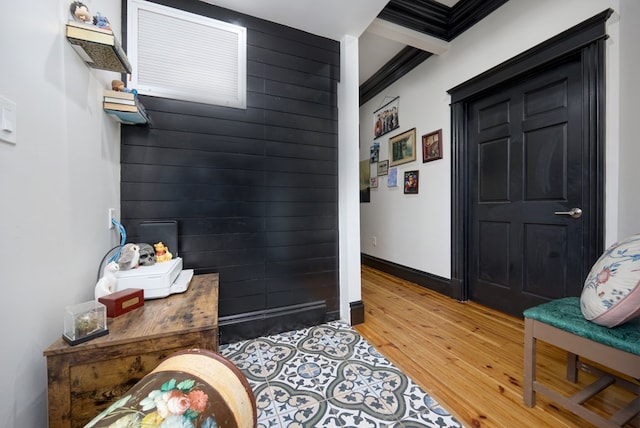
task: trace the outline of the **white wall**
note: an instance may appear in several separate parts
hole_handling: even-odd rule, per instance
[[[3,303],[0,315],[3,349],[0,371],[4,391],[0,406],[0,427],[46,427],[46,363],[42,352],[62,334],[64,307],[92,299],[99,262],[104,254],[119,241],[116,233],[107,229],[107,208],[120,208],[119,126],[101,111],[101,91],[119,74],[89,69],[79,58],[63,35],[70,0],[35,0],[35,2],[2,2],[0,6],[0,95],[17,103],[17,146],[0,142],[0,258]],[[120,2],[83,0],[93,14],[99,12],[108,17],[119,35]]]
[[[640,67],[640,1],[620,0],[620,77],[618,81],[618,91],[621,95],[619,99],[619,110],[620,130],[618,136],[619,142],[619,190],[620,196],[619,209],[618,240],[640,231],[640,169],[637,164],[640,159],[640,141],[637,130],[638,112],[637,100],[640,95],[640,82],[637,71]]]
[[[346,322],[350,322],[350,303],[359,301],[361,297],[360,264],[360,250],[359,187],[359,178],[358,169],[353,166],[358,164],[358,122],[359,118],[358,105],[359,92],[358,87],[358,39],[352,36],[345,36],[341,42],[341,57],[340,82],[338,88],[339,112],[339,146],[338,150],[339,190],[339,223],[340,307],[341,318]]]
[[[378,139],[381,145],[380,160],[388,159],[388,138],[413,127],[417,128],[417,161],[399,166],[398,183],[404,170],[420,170],[419,195],[404,195],[402,186],[387,188],[385,176],[381,178],[378,189],[371,189],[371,203],[361,203],[361,247],[363,253],[450,279],[450,231],[455,225],[450,225],[451,179],[450,98],[446,91],[609,8],[615,10],[607,25],[607,101],[606,136],[607,140],[606,203],[606,243],[613,243],[621,235],[640,230],[640,202],[636,195],[639,171],[634,165],[637,161],[640,148],[634,138],[633,116],[637,110],[633,104],[640,94],[638,81],[632,75],[638,64],[638,25],[640,14],[637,2],[622,0],[536,0],[510,0],[492,14],[451,42],[448,51],[442,55],[432,57],[360,108],[360,159],[368,159],[373,139],[373,112],[389,97],[399,96],[400,129]],[[421,135],[442,128],[444,159],[422,164]],[[621,16],[620,3],[625,5]],[[618,181],[618,166],[622,178]],[[375,235],[378,245],[372,244]]]

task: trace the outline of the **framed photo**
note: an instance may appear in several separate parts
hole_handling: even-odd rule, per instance
[[[370,148],[370,163],[377,163],[379,159],[379,142],[374,142],[372,146]]]
[[[387,181],[387,186],[390,187],[397,187],[397,175],[398,169],[396,168],[390,168],[388,172]]]
[[[368,159],[366,160],[361,160],[359,169],[360,183],[359,187],[360,191],[360,203],[370,203],[370,163]]]
[[[422,136],[422,143],[423,163],[439,159],[442,159],[442,128],[436,131]]]
[[[398,106],[399,102],[399,97],[395,97],[389,102],[378,109],[373,113],[374,131],[374,139],[379,137],[398,128],[399,126]]]
[[[388,174],[389,165],[389,161],[387,160],[382,160],[384,161],[379,161],[377,167],[377,175],[380,176],[384,176]]]
[[[378,186],[378,177],[370,177],[370,187],[373,188],[377,188]]]
[[[419,170],[414,170],[412,171],[404,171],[404,194],[418,194],[419,184]]]
[[[410,130],[389,139],[389,165],[394,166],[416,160],[416,129],[414,128]]]

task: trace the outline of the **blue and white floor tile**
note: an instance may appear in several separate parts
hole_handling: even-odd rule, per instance
[[[256,399],[259,428],[290,427],[369,427],[374,428],[461,427],[460,423],[416,384],[399,370],[346,323],[337,321],[304,329],[220,346],[220,353],[240,368],[250,383]]]

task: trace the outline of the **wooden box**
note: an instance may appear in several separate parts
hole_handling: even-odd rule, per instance
[[[101,412],[113,404],[137,382],[150,372],[172,353],[191,348],[208,349],[216,352],[218,348],[218,274],[194,275],[189,287],[184,293],[176,294],[160,299],[146,300],[143,306],[108,321],[109,334],[72,347],[60,337],[44,351],[47,363],[48,390],[47,388],[48,428],[68,428],[83,427]]]
[[[232,362],[213,351],[194,348],[175,352],[161,362],[127,391],[117,401],[120,406],[112,406],[105,412],[97,415],[88,425],[97,428],[124,426],[123,420],[129,419],[130,426],[141,426],[150,428],[163,420],[159,415],[159,406],[147,404],[154,394],[160,394],[165,399],[155,398],[164,403],[164,409],[179,401],[174,407],[174,413],[168,412],[172,420],[170,426],[191,427],[197,426],[206,427],[232,427],[249,428],[258,427],[256,403],[252,389],[246,377]]]
[[[98,301],[106,306],[107,313],[107,317],[113,318],[144,305],[144,289],[128,288],[99,298]]]

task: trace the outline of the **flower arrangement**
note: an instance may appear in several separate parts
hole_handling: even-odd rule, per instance
[[[148,393],[146,397],[139,401],[137,407],[127,407],[127,403],[133,398],[132,394],[127,395],[116,402],[91,421],[85,428],[90,428],[96,426],[107,426],[113,428],[138,427],[143,428],[195,428],[198,418],[207,408],[209,397],[202,389],[197,388],[195,380],[191,379],[186,379],[179,382],[173,378],[161,385],[160,389],[155,389]],[[217,423],[214,415],[211,411],[201,422],[200,427],[205,428],[217,428]],[[99,421],[105,420],[114,421],[107,425],[97,425]]]

